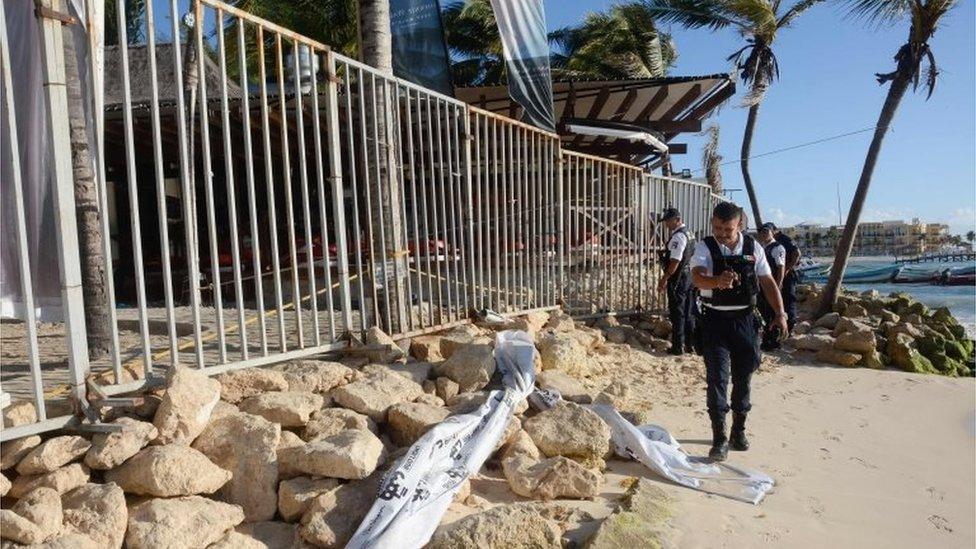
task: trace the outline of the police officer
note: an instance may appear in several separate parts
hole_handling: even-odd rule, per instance
[[[798,281],[798,277],[795,268],[799,261],[801,255],[799,249],[794,243],[791,238],[784,234],[772,223],[766,223],[772,231],[776,240],[783,246],[786,252],[785,272],[781,289],[781,295],[783,299],[785,311],[787,315],[787,322],[789,331],[791,333],[796,323],[796,286]]]
[[[785,304],[785,296],[783,292],[783,286],[787,256],[785,247],[774,238],[775,225],[771,223],[764,223],[760,228],[757,234],[757,241],[763,246],[765,256],[772,272],[773,279],[775,280]],[[766,300],[764,296],[760,295],[758,305],[759,311],[763,319],[765,328],[763,332],[761,351],[772,351],[780,348],[781,333],[773,326],[774,312],[771,304]]]
[[[716,461],[725,460],[730,446],[735,450],[747,450],[749,446],[745,433],[746,416],[750,409],[750,382],[752,373],[760,366],[759,336],[760,322],[754,311],[760,290],[775,311],[772,324],[786,332],[786,319],[779,291],[764,253],[754,239],[741,231],[742,208],[730,202],[722,202],[714,208],[711,222],[713,234],[696,244],[691,263],[693,282],[700,291],[703,308],[701,330],[707,383],[707,406],[712,425],[713,439],[709,457]],[[726,416],[730,408],[734,412],[730,436],[726,434]],[[730,378],[732,383],[731,406],[727,394]]]
[[[668,353],[675,355],[693,351],[694,316],[693,311],[694,303],[693,288],[688,267],[693,250],[685,225],[678,210],[674,208],[666,208],[662,214],[660,220],[670,232],[667,249],[663,256],[664,273],[658,283],[658,292],[663,293],[666,287],[669,317],[672,327],[672,345]]]

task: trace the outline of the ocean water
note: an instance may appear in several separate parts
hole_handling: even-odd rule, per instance
[[[965,326],[970,336],[976,337],[976,286],[943,286],[928,284],[911,284],[868,283],[864,284],[845,284],[845,288],[856,291],[875,289],[884,295],[894,292],[906,292],[930,308],[945,306],[949,308],[958,321]],[[877,268],[893,264],[893,258],[872,257],[870,258],[852,258],[847,272]],[[960,262],[946,263],[934,262],[908,265],[908,268],[914,272],[933,271],[974,265]],[[829,264],[833,258],[825,259],[821,262]]]

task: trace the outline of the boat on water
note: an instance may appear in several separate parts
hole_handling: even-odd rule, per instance
[[[941,275],[941,271],[930,267],[920,268],[917,266],[904,266],[891,282],[898,283],[937,283]]]
[[[842,279],[842,283],[847,284],[855,284],[878,283],[892,282],[898,275],[902,268],[896,265],[892,265],[872,269],[854,270],[848,270]],[[813,270],[801,272],[803,282],[810,282],[825,283],[829,279],[830,273],[830,267],[825,267],[818,270]]]
[[[976,285],[976,266],[963,267],[946,269],[941,273],[935,283],[940,285],[951,286],[969,286]]]

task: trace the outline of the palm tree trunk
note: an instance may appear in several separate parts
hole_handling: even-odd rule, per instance
[[[762,224],[761,216],[757,198],[749,171],[749,159],[751,152],[751,145],[760,104],[758,102],[749,107],[747,122],[744,133],[740,156],[740,165],[744,182],[749,198],[755,222],[755,228]]]
[[[837,248],[830,276],[818,307],[817,318],[831,311],[836,300],[852,249],[860,218],[883,141],[892,120],[911,80],[910,75],[899,74],[892,81],[875,130],[862,170],[857,188],[853,197],[843,233]]]
[[[376,159],[379,163],[380,175],[372,192],[379,202],[379,208],[373,208],[370,214],[372,227],[385,227],[384,235],[377,230],[373,231],[373,247],[378,257],[374,257],[373,273],[384,273],[382,266],[388,259],[392,260],[393,273],[386,272],[386,280],[381,282],[386,298],[379,306],[381,316],[380,323],[389,333],[407,332],[406,318],[408,297],[406,290],[406,263],[403,252],[407,247],[400,215],[402,196],[398,175],[392,111],[395,107],[392,100],[392,91],[378,79],[375,98],[378,116],[376,137],[383,160]],[[392,44],[389,0],[359,0],[361,43],[363,61],[392,78]],[[389,323],[385,322],[386,314],[391,318]]]
[[[102,238],[93,160],[88,140],[87,127],[76,52],[76,46],[73,33],[66,27],[64,34],[65,72],[74,186],[83,294],[89,358],[93,360],[101,357],[110,352],[111,333],[103,256],[101,242]]]

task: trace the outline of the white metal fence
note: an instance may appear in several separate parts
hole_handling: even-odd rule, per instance
[[[193,0],[194,26],[185,33],[179,0],[168,0],[168,14],[153,13],[158,2],[146,2],[145,44],[106,47],[105,114],[95,131],[107,141],[98,171],[98,198],[111,337],[109,356],[88,363],[81,294],[64,86],[46,86],[54,159],[65,323],[42,326],[46,335],[66,341],[52,358],[38,345],[37,322],[29,313],[23,323],[23,364],[3,363],[3,389],[34,403],[38,421],[0,432],[2,440],[79,423],[82,413],[97,423],[97,407],[124,402],[112,397],[159,384],[165,369],[188,363],[210,374],[308,356],[343,347],[373,325],[402,338],[467,322],[479,308],[510,314],[561,306],[580,316],[652,309],[663,304],[653,290],[658,272],[655,252],[666,236],[655,220],[665,206],[679,207],[693,233],[704,234],[714,196],[701,184],[649,175],[634,166],[560,149],[558,136],[454,100],[336,54],[326,46],[215,0]],[[64,82],[60,21],[42,18],[49,83]],[[13,124],[8,43],[0,36],[6,121]],[[19,265],[27,299],[31,297],[24,219],[18,218]],[[127,45],[125,3],[117,3],[119,43]],[[10,158],[18,159],[16,139],[2,139]],[[13,199],[22,204],[22,182],[15,180]],[[57,400],[56,418],[46,411]],[[156,23],[169,20],[164,33]]]

